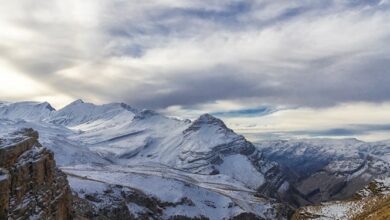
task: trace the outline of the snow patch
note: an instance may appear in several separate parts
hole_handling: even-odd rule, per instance
[[[224,174],[230,176],[235,179],[242,182],[247,186],[252,189],[256,189],[260,186],[265,182],[263,174],[257,171],[256,169],[248,159],[248,158],[242,155],[233,155],[224,158],[222,164],[218,167],[221,174]]]

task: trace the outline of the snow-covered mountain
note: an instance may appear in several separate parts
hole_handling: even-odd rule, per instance
[[[32,102],[20,102],[16,103],[4,102],[0,102],[0,118],[13,119],[22,119],[30,121],[39,121],[50,116],[55,110],[50,104],[46,102],[42,103]]]
[[[112,121],[119,118],[125,119],[133,117],[136,111],[129,106],[123,103],[114,103],[102,105],[95,105],[91,103],[85,103],[81,100],[76,100],[58,111],[54,111],[53,113],[44,119],[44,120],[54,124],[64,125],[70,127],[79,125],[84,124]]]
[[[269,159],[278,162],[285,170],[285,174],[289,173],[289,181],[295,185],[311,202],[316,203],[332,200],[349,198],[375,178],[390,176],[390,145],[386,142],[378,142],[368,143],[353,139],[344,139],[340,140],[328,139],[306,139],[308,140],[270,141],[265,141],[257,144],[257,146],[264,154]]]
[[[154,219],[172,219],[181,217],[219,219],[249,218],[283,219],[288,217],[292,209],[300,206],[338,199],[347,199],[375,179],[389,177],[390,163],[390,142],[380,142],[368,143],[353,139],[338,140],[322,139],[265,141],[254,145],[230,129],[220,120],[208,114],[202,115],[194,121],[171,118],[150,110],[139,110],[122,103],[98,105],[78,100],[57,111],[47,103],[26,102],[16,103],[0,103],[0,134],[6,134],[21,128],[33,128],[40,133],[40,142],[54,152],[56,160],[68,177],[73,192],[78,195],[74,208],[82,217],[95,218],[103,216],[113,219],[149,218]]]
[[[125,204],[132,215],[155,215],[165,220],[175,215],[194,217],[206,217],[212,219],[230,218],[241,215],[252,215],[268,219],[283,218],[287,216],[289,208],[279,202],[295,204],[305,203],[305,199],[289,184],[277,163],[266,160],[260,151],[242,136],[235,133],[220,120],[208,114],[202,115],[196,121],[174,119],[150,110],[136,110],[125,104],[117,103],[102,105],[96,105],[78,100],[57,111],[47,103],[38,103],[30,102],[1,104],[0,133],[5,133],[25,127],[30,127],[40,132],[40,140],[43,145],[54,151],[57,162],[68,175],[74,192],[80,195],[80,201],[87,201],[93,211],[102,207],[107,208],[107,200],[118,199],[126,193],[123,188],[147,197],[157,204],[174,204],[156,212],[135,200],[130,200]],[[119,194],[109,196],[104,192],[108,189]],[[88,200],[91,195],[100,198],[99,202]],[[122,186],[121,191],[113,186]],[[88,184],[88,190],[83,186]]]

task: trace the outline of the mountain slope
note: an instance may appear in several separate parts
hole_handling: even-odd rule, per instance
[[[268,141],[257,144],[258,148],[263,151],[265,156],[271,160],[276,161],[282,165],[286,173],[290,173],[289,179],[311,202],[316,203],[332,200],[344,199],[349,198],[375,178],[390,176],[390,161],[386,159],[390,148],[383,143],[367,143],[353,139],[340,140],[322,139],[315,139],[313,140]]]
[[[11,132],[19,130],[25,128],[32,128],[40,133],[39,141],[45,146],[49,149],[54,152],[55,157],[57,164],[61,165],[80,164],[108,164],[109,162],[100,156],[96,153],[91,151],[86,147],[80,144],[80,142],[71,140],[67,138],[75,132],[63,126],[59,126],[43,122],[44,121],[26,121],[19,119],[12,120],[4,119],[0,119],[0,135],[5,135]]]
[[[20,102],[16,103],[0,102],[0,118],[7,119],[22,119],[28,121],[39,121],[50,116],[55,110],[49,103],[45,102],[41,103],[35,102]]]
[[[76,100],[58,111],[53,112],[53,113],[50,117],[46,117],[45,120],[53,124],[58,124],[70,127],[83,124],[88,124],[93,122],[97,123],[100,122],[110,121],[108,120],[114,121],[116,117],[127,117],[131,118],[134,114],[134,109],[127,105],[122,103],[114,103],[102,105],[95,105],[91,103],[85,103],[81,100]]]
[[[79,196],[74,206],[81,216],[95,218],[102,217],[112,219],[147,217],[158,219],[166,219],[181,217],[218,219],[244,218],[286,219],[293,208],[337,199],[342,200],[352,196],[374,179],[389,176],[390,143],[386,142],[366,143],[355,139],[337,140],[324,139],[279,141],[265,141],[254,145],[230,129],[220,120],[208,114],[202,115],[194,121],[171,118],[150,110],[138,110],[122,103],[96,105],[78,100],[59,110],[55,110],[47,103],[24,102],[20,103],[0,103],[0,134],[26,127],[34,128],[40,132],[40,142],[54,151],[57,162],[68,175],[73,192]]]
[[[314,219],[318,220],[327,219],[335,219],[358,220],[386,220],[390,218],[390,178],[383,179],[377,179],[373,181],[360,191],[352,198],[348,200],[342,201],[327,202],[319,205],[304,207],[297,210],[292,219],[302,220],[309,219]]]
[[[98,190],[91,195],[99,199],[95,201],[90,195],[85,196],[79,185],[89,183],[105,189],[117,186],[137,192],[137,196],[142,196],[158,205],[154,209],[146,204],[134,204],[134,200],[120,205],[120,212],[134,214],[133,208],[137,207],[163,219],[171,218],[176,213],[190,217],[206,217],[211,219],[230,218],[241,215],[250,215],[268,219],[286,218],[290,208],[279,202],[290,202],[295,205],[305,200],[297,192],[286,180],[277,163],[267,161],[253,144],[227,127],[222,121],[207,114],[201,116],[195,121],[173,119],[149,110],[136,110],[124,104],[95,105],[78,100],[61,109],[41,112],[37,107],[31,110],[40,117],[34,119],[29,115],[18,113],[8,118],[8,112],[1,120],[0,133],[25,127],[32,127],[40,132],[40,141],[54,151],[57,161],[71,178],[70,184],[74,192],[80,194],[80,202],[101,215],[99,206],[114,212],[114,207],[105,206],[105,198],[111,201],[123,199],[122,189],[107,197],[105,190]],[[188,202],[178,204],[182,199]],[[161,204],[177,204],[171,206]],[[155,193],[149,190],[156,189]],[[189,204],[187,198],[191,197]]]

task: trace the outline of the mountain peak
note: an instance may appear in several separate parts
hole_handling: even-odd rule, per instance
[[[194,123],[207,124],[222,125],[226,127],[224,123],[221,119],[215,117],[210,114],[206,113],[207,114],[200,115],[198,119],[194,121]]]
[[[192,131],[196,131],[205,126],[209,126],[216,127],[228,130],[230,130],[221,119],[215,117],[210,114],[207,113],[202,115],[192,123],[192,125],[184,132]]]
[[[119,103],[120,106],[128,111],[135,113],[140,112],[138,110],[125,103]]]
[[[42,120],[47,117],[53,112],[56,110],[47,102],[22,101],[24,102],[4,103],[0,104],[0,114],[2,118],[15,119],[22,119],[26,121],[37,121]]]
[[[47,102],[42,102],[44,103],[39,104],[43,106],[50,111],[55,111],[55,108],[51,106],[51,104]]]
[[[74,101],[69,104],[70,105],[81,104],[85,103],[82,99],[78,99]]]
[[[144,119],[149,118],[154,116],[159,115],[156,111],[145,109],[143,110],[142,110],[136,114],[135,119]]]
[[[198,119],[199,120],[215,120],[215,119],[219,120],[219,119],[208,113],[206,113],[201,115],[200,115]]]

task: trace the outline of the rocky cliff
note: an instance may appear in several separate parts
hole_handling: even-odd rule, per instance
[[[0,219],[26,219],[30,218],[39,219],[56,219],[60,220],[71,219],[71,192],[65,174],[60,171],[56,166],[53,153],[40,145],[38,141],[38,133],[31,129],[25,129],[4,138],[0,139]]]

